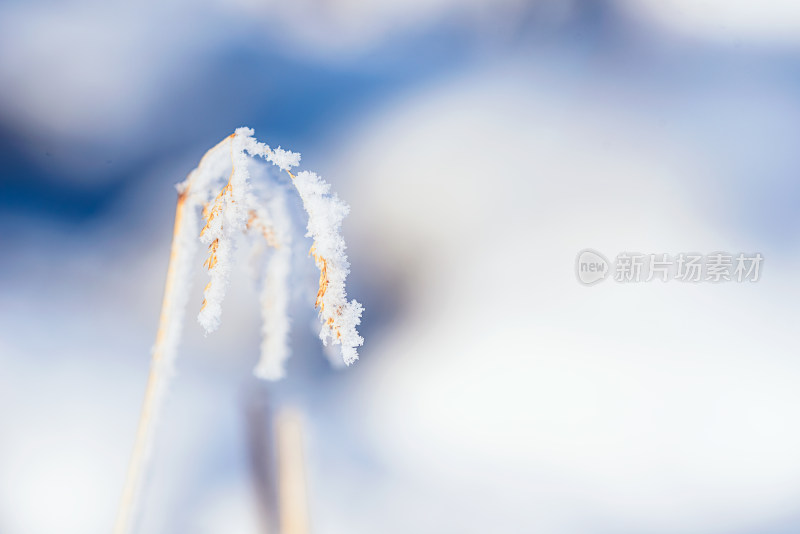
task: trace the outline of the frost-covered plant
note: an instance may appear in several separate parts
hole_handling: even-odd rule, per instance
[[[356,300],[347,301],[345,281],[350,269],[341,232],[341,222],[350,208],[332,192],[329,184],[312,172],[291,173],[291,169],[299,165],[300,154],[278,148],[273,149],[254,138],[252,128],[239,128],[205,154],[198,165],[177,188],[179,192],[171,252],[159,328],[152,355],[151,369],[134,448],[114,532],[120,534],[129,533],[140,489],[142,475],[153,440],[153,429],[175,361],[199,243],[203,243],[209,252],[204,264],[211,278],[204,290],[204,298],[197,320],[208,334],[219,327],[222,315],[222,304],[231,274],[234,249],[243,240],[255,248],[269,249],[261,277],[262,342],[260,359],[255,369],[255,375],[267,379],[278,379],[284,375],[284,362],[290,353],[288,345],[289,324],[288,315],[292,241],[293,234],[287,194],[291,186],[298,192],[308,217],[306,237],[314,238],[310,253],[320,271],[319,286],[315,303],[322,324],[320,334],[321,342],[339,344],[344,362],[349,365],[358,359],[357,348],[364,342],[357,330],[363,309]],[[277,180],[253,180],[248,169],[249,159],[260,157],[285,171],[291,178],[290,187]]]

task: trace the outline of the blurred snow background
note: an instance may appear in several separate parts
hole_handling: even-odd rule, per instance
[[[305,421],[313,532],[788,533],[800,528],[800,432],[794,424],[800,401],[796,340],[798,269],[800,95],[800,8],[789,2],[620,2],[558,1],[268,2],[246,1],[197,3],[9,2],[0,5],[0,216],[4,261],[0,263],[0,533],[104,533],[110,529],[135,429],[163,287],[175,197],[173,187],[208,148],[239,125],[253,126],[262,140],[303,152],[303,167],[321,173],[353,207],[344,229],[353,265],[351,295],[365,303],[363,360],[345,371],[330,370],[313,332],[314,265],[308,267],[309,293],[298,297],[288,378],[279,384],[260,384],[250,373],[258,354],[257,298],[245,272],[233,282],[221,330],[204,339],[190,311],[177,377],[158,440],[140,532],[264,533],[252,437],[273,408],[299,406]],[[619,252],[760,251],[766,259],[758,284],[578,284],[572,271],[576,252],[588,246],[613,257]]]

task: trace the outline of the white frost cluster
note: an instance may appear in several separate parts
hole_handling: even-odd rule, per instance
[[[299,166],[301,154],[283,150],[279,147],[273,150],[267,157],[268,160],[286,172],[293,167]]]
[[[284,365],[290,354],[289,343],[290,323],[288,314],[290,297],[289,287],[292,253],[292,223],[287,204],[286,191],[280,184],[262,184],[258,195],[252,197],[265,200],[260,203],[252,205],[251,209],[256,215],[261,224],[254,224],[249,230],[255,234],[256,243],[261,243],[260,251],[262,256],[267,255],[262,267],[260,302],[263,322],[262,327],[261,357],[254,372],[257,377],[274,380],[284,377]],[[262,243],[264,228],[272,228],[273,242]]]
[[[349,365],[358,359],[357,348],[364,342],[357,332],[363,308],[356,300],[348,302],[345,287],[349,267],[340,225],[350,208],[330,191],[330,185],[315,174],[304,171],[295,176],[289,171],[300,163],[300,154],[278,148],[273,149],[253,138],[253,129],[239,128],[205,155],[198,166],[178,188],[185,197],[185,224],[178,238],[185,247],[180,263],[181,279],[188,280],[188,271],[194,254],[188,252],[196,248],[197,211],[202,208],[204,224],[199,239],[208,249],[207,264],[210,280],[204,291],[204,302],[197,319],[207,333],[217,330],[221,322],[223,301],[230,279],[234,249],[241,236],[246,234],[254,242],[267,243],[269,249],[261,277],[261,304],[263,319],[261,357],[254,374],[265,379],[277,379],[284,375],[284,363],[289,354],[289,281],[291,272],[292,228],[284,184],[277,181],[253,184],[248,168],[249,157],[261,157],[288,173],[301,198],[308,217],[307,236],[313,238],[312,254],[321,272],[317,303],[322,324],[321,339],[325,345],[329,341],[341,345],[343,361]],[[187,289],[175,306],[185,306]]]
[[[303,201],[304,208],[309,217],[306,236],[314,239],[314,256],[325,277],[327,286],[320,298],[320,315],[323,325],[319,336],[325,345],[329,339],[336,344],[341,344],[343,359],[349,365],[358,359],[356,347],[363,345],[363,338],[356,332],[356,326],[360,323],[363,307],[355,300],[348,302],[345,287],[346,278],[349,272],[349,263],[345,252],[346,246],[340,231],[342,222],[349,212],[349,206],[339,199],[337,195],[330,192],[331,186],[313,172],[303,171],[296,176],[294,183]]]

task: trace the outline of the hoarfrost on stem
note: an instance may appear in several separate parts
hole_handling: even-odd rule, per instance
[[[253,185],[248,167],[249,156],[262,158],[287,172],[302,200],[308,219],[306,236],[314,239],[310,252],[321,272],[316,302],[322,324],[320,338],[325,343],[340,344],[344,362],[350,364],[358,359],[357,349],[364,341],[357,331],[363,309],[356,300],[347,301],[345,284],[349,269],[345,243],[341,233],[341,223],[350,208],[331,191],[331,186],[315,173],[304,171],[295,176],[290,170],[300,164],[300,154],[279,148],[273,149],[257,140],[252,129],[239,128],[230,136],[209,151],[198,166],[178,188],[186,192],[190,210],[202,208],[204,223],[199,239],[209,249],[205,265],[208,269],[210,280],[204,291],[204,301],[197,319],[207,333],[214,332],[221,323],[222,305],[231,275],[231,264],[237,243],[243,233],[254,239],[264,239],[273,249],[263,272],[261,302],[264,323],[263,328],[262,355],[256,370],[257,376],[274,379],[283,376],[283,363],[289,354],[288,342],[289,322],[287,315],[289,296],[288,284],[291,267],[291,223],[286,204],[287,200],[279,182]]]
[[[276,179],[253,183],[248,167],[250,157],[261,157],[286,172],[299,192],[308,215],[308,236],[315,238],[311,253],[321,272],[316,302],[323,325],[320,338],[341,344],[343,360],[349,364],[358,359],[356,348],[364,342],[356,331],[362,312],[361,304],[346,299],[345,280],[349,270],[344,241],[340,234],[341,222],[348,211],[348,207],[330,192],[330,186],[313,173],[303,172],[296,176],[290,170],[300,163],[300,155],[280,148],[274,149],[256,140],[250,128],[240,128],[207,152],[185,181],[177,185],[179,195],[167,278],[158,333],[153,347],[151,369],[133,451],[114,529],[114,534],[128,534],[132,527],[141,491],[143,476],[153,444],[154,430],[170,380],[180,338],[199,240],[209,250],[205,262],[210,279],[204,290],[204,300],[197,319],[207,333],[219,328],[222,315],[222,304],[232,271],[233,253],[241,236],[248,236],[250,243],[270,250],[261,273],[261,309],[263,318],[261,356],[254,373],[261,378],[277,379],[283,376],[285,359],[289,356],[289,288],[293,231],[287,203],[287,186]],[[201,209],[204,226],[199,230]]]
[[[358,359],[357,347],[363,344],[363,339],[357,332],[356,328],[360,322],[363,308],[356,300],[348,301],[346,293],[345,284],[350,265],[345,251],[346,246],[340,230],[342,222],[349,212],[349,206],[330,191],[331,186],[313,172],[304,171],[295,176],[294,183],[303,201],[304,208],[309,217],[306,236],[314,239],[312,253],[321,272],[317,304],[323,324],[320,334],[321,339],[326,345],[329,339],[336,344],[341,344],[343,359],[349,365]]]

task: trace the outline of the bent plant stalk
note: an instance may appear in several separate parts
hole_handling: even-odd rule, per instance
[[[292,178],[288,188],[296,190],[308,215],[307,237],[313,238],[312,255],[321,273],[316,302],[321,324],[320,339],[341,345],[343,361],[349,365],[358,359],[357,348],[364,342],[357,331],[363,309],[356,300],[347,301],[345,279],[350,270],[341,233],[341,221],[350,209],[330,190],[330,185],[312,172],[291,173],[290,168],[299,165],[300,155],[257,142],[250,128],[240,128],[208,151],[183,183],[179,184],[171,250],[158,330],[153,350],[146,390],[113,534],[129,534],[134,524],[158,418],[177,354],[196,249],[199,242],[206,244],[211,252],[206,262],[211,280],[204,290],[204,301],[197,319],[208,334],[219,326],[222,302],[229,276],[236,236],[248,232],[251,239],[265,240],[270,247],[281,252],[272,254],[266,262],[265,289],[262,307],[264,321],[262,351],[255,373],[259,378],[278,379],[284,375],[283,363],[288,355],[288,278],[292,222],[288,215],[280,182],[259,184],[274,190],[260,193],[250,181],[246,157],[260,157],[277,166]],[[205,224],[198,239],[198,211],[202,205]]]
[[[134,447],[127,471],[121,500],[113,532],[115,534],[126,534],[130,532],[135,512],[137,497],[141,486],[149,450],[152,446],[155,426],[155,417],[162,399],[169,372],[166,360],[167,340],[180,333],[171,331],[175,329],[180,330],[181,325],[171,318],[175,300],[174,289],[177,285],[179,256],[183,253],[179,237],[185,223],[185,213],[188,188],[179,194],[176,209],[172,243],[158,331],[153,349],[145,395],[137,428]]]

